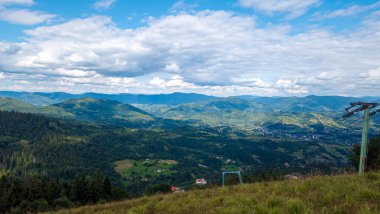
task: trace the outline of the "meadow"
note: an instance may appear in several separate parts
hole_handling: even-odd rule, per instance
[[[130,200],[98,205],[81,207],[75,209],[58,211],[62,214],[75,213],[142,213],[181,213],[186,214],[203,213],[207,214],[218,213],[284,213],[292,214],[303,213],[337,213],[364,214],[380,213],[380,172],[371,172],[360,177],[355,174],[349,174],[334,176],[314,176],[299,180],[287,180],[255,183],[232,186],[224,188],[218,187],[201,190],[196,190],[184,193],[178,193],[163,195],[158,195]]]
[[[131,160],[125,159],[127,160],[122,160],[114,162],[114,170],[122,176],[124,185],[128,185],[136,181],[141,180],[147,180],[156,178],[162,176],[166,176],[174,174],[176,171],[172,169],[177,163],[176,161],[172,160],[149,159],[141,160]]]

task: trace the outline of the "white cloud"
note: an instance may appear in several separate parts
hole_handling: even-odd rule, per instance
[[[5,77],[4,73],[1,73],[0,71],[0,80],[3,79],[5,79]]]
[[[135,83],[135,79],[134,78],[114,77],[106,77],[102,75],[98,74],[94,74],[96,75],[88,76],[79,76],[67,77],[59,78],[60,84],[67,85],[83,84],[87,85],[100,86],[113,86],[126,87],[137,86],[133,83]]]
[[[109,81],[112,85],[109,90],[152,93],[179,91],[186,91],[216,94],[234,94],[279,95],[311,93],[316,94],[348,94],[363,95],[373,93],[380,94],[379,81],[375,78],[371,81],[359,74],[373,75],[380,66],[380,35],[380,22],[375,15],[361,24],[359,28],[345,34],[337,34],[324,30],[312,30],[297,34],[289,34],[290,26],[270,26],[256,27],[254,17],[242,16],[222,11],[202,11],[197,13],[172,15],[150,20],[145,26],[134,29],[119,29],[108,16],[95,16],[82,19],[76,19],[56,25],[40,27],[26,31],[27,39],[19,43],[0,43],[0,67],[5,74],[14,73],[29,75],[47,75],[46,79],[52,80],[47,84],[60,83],[62,87],[75,86],[76,90],[104,90]],[[48,90],[50,85],[40,84]]]
[[[184,11],[190,12],[194,10],[198,5],[194,4],[187,4],[184,0],[180,0],[178,1],[172,5],[172,6],[169,10],[169,12],[175,13],[178,12],[186,12]]]
[[[116,0],[99,0],[95,2],[93,6],[95,9],[100,10],[106,10],[110,8],[115,2],[116,4]]]
[[[7,9],[0,11],[0,20],[8,22],[14,24],[31,25],[35,25],[37,24],[46,22],[56,17],[56,15],[50,14],[44,12],[38,11],[33,11],[25,9]]]
[[[151,85],[160,87],[165,85],[166,83],[167,82],[159,77],[154,77],[153,79],[149,81],[149,85],[150,83]]]
[[[234,83],[241,85],[256,87],[261,88],[268,88],[272,87],[272,84],[269,83],[262,80],[263,79],[252,77],[254,78],[244,77],[241,77],[237,78],[233,78],[230,80]]]
[[[184,81],[183,77],[182,77],[178,75],[174,75],[168,80],[160,79],[162,78],[155,76],[151,81],[150,79],[149,84],[162,88],[171,88],[169,87],[185,88],[187,89],[196,87],[194,84],[190,83]]]
[[[29,25],[34,25],[50,21],[57,16],[55,15],[40,11],[36,11],[27,9],[19,9],[9,8],[9,6],[15,6],[13,5],[24,6],[31,6],[35,4],[36,3],[32,0],[0,0],[0,20],[14,24]]]
[[[167,64],[164,69],[165,71],[170,72],[178,72],[180,71],[180,67],[175,63],[170,63],[172,64]]]
[[[0,0],[0,5],[17,5],[30,6],[34,4],[34,1],[32,0]]]
[[[380,67],[378,67],[378,68],[370,70],[367,72],[360,75],[360,76],[362,79],[361,81],[357,81],[360,83],[364,85],[372,86],[374,85],[378,85],[376,86],[380,87]]]
[[[288,14],[287,18],[295,18],[304,14],[310,8],[319,4],[321,0],[240,0],[239,2],[241,6],[254,9],[268,14],[271,15],[275,13],[281,13]]]
[[[309,92],[307,88],[303,86],[301,86],[297,84],[297,80],[293,81],[286,79],[287,80],[280,79],[276,81],[276,86],[280,89],[282,89],[286,91],[291,94],[304,94]]]
[[[91,71],[73,70],[68,70],[60,68],[53,71],[53,73],[61,76],[78,77],[87,77],[96,75],[96,73],[95,71]]]
[[[337,18],[353,16],[358,14],[366,12],[370,10],[375,9],[380,7],[380,1],[378,1],[374,3],[369,5],[354,5],[350,7],[344,9],[340,9],[328,12],[323,13],[319,13],[313,14],[313,19],[319,20],[322,19]]]

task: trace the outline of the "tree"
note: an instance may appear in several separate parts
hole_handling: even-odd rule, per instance
[[[88,202],[88,183],[87,179],[85,175],[80,175],[75,178],[74,183],[72,189],[72,194],[71,192],[72,200],[74,201],[78,201],[84,204]]]
[[[107,176],[104,180],[103,185],[103,190],[105,197],[105,199],[109,200],[112,195],[112,185],[110,180]]]
[[[371,170],[379,170],[380,168],[380,136],[377,137],[372,139],[371,139],[368,145],[368,152],[367,156],[366,169]],[[358,169],[360,157],[360,144],[355,144],[353,147],[351,159],[352,164]]]
[[[145,193],[149,195],[163,193],[167,193],[171,192],[171,186],[167,184],[161,184],[157,185],[151,186],[146,189]]]
[[[94,177],[91,180],[89,190],[90,194],[90,198],[92,202],[96,202],[100,200],[105,198],[104,189],[104,185],[103,187],[104,181],[104,177],[101,173],[100,170],[97,170]]]

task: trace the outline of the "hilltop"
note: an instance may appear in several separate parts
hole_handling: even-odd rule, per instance
[[[215,188],[193,191],[185,193],[179,193],[164,195],[160,195],[99,205],[80,207],[75,209],[59,211],[58,213],[166,213],[206,213],[290,213],[294,214],[299,213],[380,213],[380,172],[375,172],[359,177],[355,174],[350,175],[328,176],[317,176],[308,178],[304,180],[290,180],[267,182],[241,185],[224,188]]]
[[[59,107],[72,114],[77,118],[84,120],[95,121],[110,121],[114,120],[127,121],[151,121],[155,119],[148,113],[131,105],[122,103],[118,101],[112,100],[99,99],[87,98],[82,98],[80,99],[74,99],[68,100],[64,102],[52,105],[54,107]]]

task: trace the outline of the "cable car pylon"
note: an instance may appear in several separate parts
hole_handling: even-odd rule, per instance
[[[369,127],[370,117],[374,116],[375,114],[380,112],[380,109],[374,110],[370,110],[380,106],[380,104],[378,103],[355,102],[352,102],[349,107],[345,109],[346,113],[343,117],[343,118],[347,118],[359,112],[364,111],[364,117],[362,133],[361,148],[360,152],[359,171],[359,175],[361,175],[364,173],[366,162],[367,157],[368,137]],[[351,111],[349,110],[355,107],[359,107],[355,109]]]

